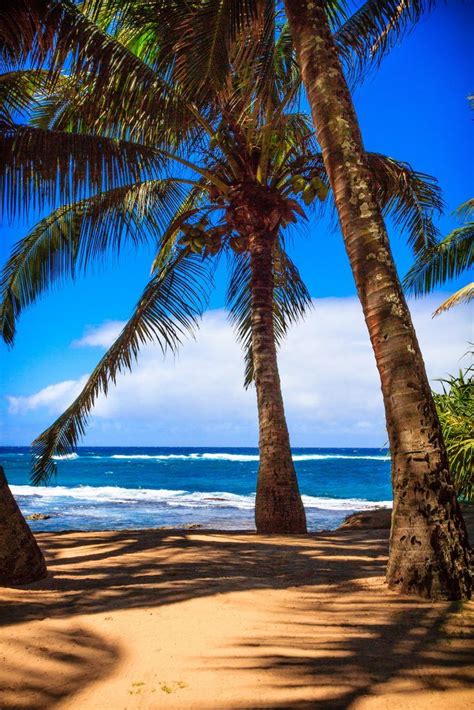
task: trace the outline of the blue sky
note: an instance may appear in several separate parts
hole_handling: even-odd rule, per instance
[[[412,163],[414,168],[437,177],[443,189],[448,213],[438,222],[445,233],[456,224],[449,213],[473,194],[472,143],[473,116],[466,97],[474,91],[469,58],[474,7],[469,2],[451,2],[426,16],[412,33],[386,58],[380,70],[372,73],[354,95],[366,147]],[[26,444],[56,416],[79,380],[91,371],[103,351],[110,329],[106,323],[126,320],[149,274],[150,253],[125,253],[121,260],[72,284],[60,285],[21,317],[15,349],[8,351],[1,345],[2,375],[0,394],[0,421],[3,429],[2,444]],[[250,392],[245,417],[239,417],[238,407],[246,408],[237,396],[232,411],[204,394],[213,389],[211,381],[204,380],[184,431],[180,431],[184,404],[170,371],[178,382],[180,361],[156,365],[163,379],[167,379],[166,397],[156,409],[148,402],[144,419],[135,408],[117,407],[95,420],[85,443],[96,444],[125,443],[152,444],[253,445],[256,441],[253,396]],[[319,298],[323,320],[330,313],[356,313],[355,290],[340,234],[327,221],[315,221],[296,238],[291,252],[315,300],[317,315]],[[303,399],[292,403],[288,418],[294,441],[302,445],[382,445],[385,439],[378,389],[368,350],[367,367],[372,373],[370,382],[378,404],[347,415],[342,398],[340,408],[331,413],[332,427],[308,418]],[[443,375],[435,369],[455,368],[469,338],[469,315],[466,309],[455,315],[447,314],[439,325],[430,324],[430,308],[439,298],[416,307],[425,351],[433,352],[431,377]],[[355,315],[347,321],[348,335],[326,328],[316,344],[308,328],[298,331],[300,347],[324,352],[323,338],[344,351],[352,336],[358,341],[367,337],[359,326],[349,333]],[[220,377],[229,379],[231,372],[221,372],[216,362],[212,364],[211,338],[230,339],[221,313],[202,334],[202,349],[193,356],[206,359],[206,367],[215,373],[218,397]],[[400,274],[406,273],[411,257],[401,235],[391,233],[392,243]],[[2,263],[13,243],[25,234],[26,225],[2,228]],[[219,274],[210,308],[220,310],[224,304],[225,273]],[[316,389],[321,386],[308,375],[307,405],[312,396],[315,409],[322,396]],[[300,387],[289,364],[285,364],[284,390],[291,398],[291,382]],[[96,328],[101,345],[78,341]],[[229,427],[219,434],[216,428],[216,411]],[[229,340],[227,357],[241,357],[237,347]],[[63,388],[48,395],[30,399],[52,385]],[[450,331],[451,346],[446,350],[442,332]],[[235,387],[240,388],[238,358],[235,362]],[[159,356],[146,353],[145,359],[151,366]],[[330,359],[321,359],[319,367],[329,367]],[[182,361],[187,362],[190,351],[183,351]],[[365,422],[371,424],[357,430],[357,422]],[[354,378],[347,373],[348,381],[350,388]],[[163,417],[163,405],[169,417]]]

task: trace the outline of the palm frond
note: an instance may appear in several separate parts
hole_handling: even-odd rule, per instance
[[[463,203],[455,210],[454,214],[456,215],[460,222],[466,222],[473,221],[469,218],[474,215],[474,198],[471,198]]]
[[[11,218],[27,214],[32,210],[40,210],[49,205],[83,199],[92,192],[109,190],[148,177],[155,176],[165,161],[163,154],[143,145],[96,136],[45,130],[12,124],[0,132],[0,188],[3,212]]]
[[[107,253],[119,254],[124,240],[133,245],[140,245],[146,240],[158,241],[182,202],[185,194],[183,188],[172,180],[164,180],[124,186],[57,209],[38,223],[28,235],[17,244],[3,271],[1,287],[2,301],[0,312],[0,326],[3,339],[10,345],[14,340],[17,320],[23,309],[35,301],[43,292],[54,284],[87,268]]]
[[[37,98],[48,86],[48,77],[47,72],[34,70],[22,69],[7,72],[0,75],[0,130],[3,130],[17,122],[19,117],[27,116],[33,109],[37,102]]]
[[[207,191],[200,181],[192,187],[184,197],[179,205],[176,209],[166,228],[161,236],[161,241],[160,248],[152,264],[151,271],[153,273],[159,268],[161,268],[164,256],[166,257],[175,245],[177,238],[184,223],[189,221],[199,213],[203,214],[208,211],[210,206],[204,203],[204,198],[207,197]]]
[[[2,0],[2,11],[0,15],[0,56],[7,65],[13,65],[25,61],[31,51],[34,44],[37,39],[39,29],[44,22],[50,6],[49,0]]]
[[[176,77],[182,85],[192,92],[193,97],[210,96],[209,91],[214,92],[225,85],[230,73],[231,59],[231,47],[244,28],[248,29],[258,21],[258,3],[254,0],[204,0],[193,5],[192,10],[184,13],[180,24],[181,36],[174,48],[176,55]]]
[[[433,318],[445,312],[455,306],[465,303],[469,303],[474,297],[474,282],[471,282],[458,290],[444,301],[440,305],[433,313]]]
[[[335,32],[335,39],[340,55],[344,60],[354,81],[360,79],[371,66],[378,66],[386,55],[401,38],[414,27],[423,14],[433,9],[436,4],[436,0],[366,0],[358,10]]]
[[[375,153],[367,153],[370,167],[375,178],[379,202],[384,212],[391,215],[396,226],[406,233],[408,243],[413,249],[417,253],[435,244],[439,237],[439,232],[433,221],[433,214],[442,212],[444,207],[440,189],[435,178],[414,170],[406,163]]]
[[[75,85],[80,99],[76,107],[87,131],[94,131],[109,125],[109,136],[143,141],[141,130],[146,125],[149,132],[153,132],[156,144],[164,140],[180,129],[186,132],[188,123],[194,121],[188,107],[182,100],[178,87],[156,72],[132,52],[87,17],[72,0],[35,0],[31,9],[31,36],[24,44],[22,58],[18,47],[17,61],[26,61],[36,69],[47,68],[52,86],[65,70]],[[7,0],[6,16],[10,27],[17,11],[22,19],[21,8],[27,4],[22,0],[16,9],[16,0]],[[124,132],[122,126],[125,121],[128,129]],[[67,94],[71,102],[71,90]]]
[[[120,373],[131,370],[142,346],[153,341],[158,343],[164,354],[168,348],[174,352],[185,336],[192,334],[206,303],[209,284],[209,269],[200,256],[181,251],[173,254],[164,267],[147,285],[131,317],[114,343],[96,366],[79,396],[53,424],[32,443],[34,458],[32,480],[35,485],[48,481],[55,471],[53,455],[65,455],[73,451],[84,434],[91,411],[100,393],[107,395],[111,384],[115,384]]]
[[[404,287],[416,296],[424,295],[432,291],[436,287],[457,276],[474,265],[474,221],[454,230],[444,239],[433,246],[422,251],[405,277],[403,283]]]

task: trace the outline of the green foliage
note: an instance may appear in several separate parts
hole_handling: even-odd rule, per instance
[[[446,379],[441,380],[443,387],[443,393],[433,393],[439,419],[441,425],[456,489],[461,499],[470,502],[474,502],[474,365],[460,371],[457,376],[450,376]]]
[[[474,266],[474,199],[470,199],[459,207],[456,211],[457,217],[465,223],[454,230],[443,239],[435,241],[419,251],[416,260],[404,279],[404,287],[416,296],[424,295],[432,291],[437,287],[467,271]],[[474,284],[472,281],[460,289],[442,303],[435,312],[435,316],[462,302],[470,302],[474,296]]]

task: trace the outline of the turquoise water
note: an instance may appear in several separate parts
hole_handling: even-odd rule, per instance
[[[0,462],[4,467],[12,490],[24,514],[43,513],[52,516],[49,520],[31,522],[34,530],[101,530],[168,526],[179,527],[195,524],[208,528],[227,529],[250,529],[254,528],[253,511],[259,451],[249,448],[128,448],[82,447],[69,457],[57,461],[57,475],[49,486],[33,487],[29,482],[31,455],[28,448],[0,447]],[[310,530],[333,529],[352,511],[391,505],[390,460],[386,451],[378,449],[297,449],[293,450],[295,465]]]

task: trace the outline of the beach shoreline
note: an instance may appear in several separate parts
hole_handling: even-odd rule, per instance
[[[113,447],[79,447],[76,453],[57,461],[58,475],[46,486],[31,486],[31,461],[29,449],[0,449],[0,456],[11,489],[25,515],[48,515],[49,519],[31,520],[32,531],[76,530],[173,528],[191,524],[200,524],[207,529],[254,529],[255,492],[258,467],[258,450],[253,448]],[[383,449],[325,449],[295,448],[295,464],[310,531],[336,529],[348,513],[391,504],[390,461]]]
[[[472,605],[426,602],[398,596],[386,589],[383,576],[388,546],[388,529],[346,529],[303,536],[265,536],[250,532],[170,529],[166,530],[42,533],[36,535],[47,559],[50,573],[47,579],[21,588],[1,589],[2,625],[0,639],[3,661],[0,667],[0,705],[1,709],[84,708],[205,710],[255,708],[349,708],[358,710],[467,708],[474,702],[470,681],[474,670],[469,652],[472,641]]]

